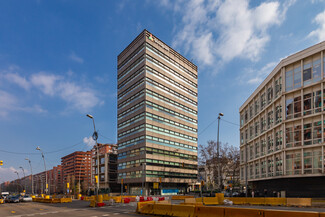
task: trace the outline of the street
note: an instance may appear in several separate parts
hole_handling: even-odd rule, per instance
[[[124,204],[115,204],[111,206],[107,206],[96,208],[89,207],[90,201],[83,201],[75,200],[71,203],[52,204],[32,202],[22,203],[10,203],[0,204],[0,217],[26,217],[39,216],[50,217],[67,216],[90,217],[119,216],[123,217],[130,216],[138,216],[140,215],[135,213],[136,209],[136,203]]]

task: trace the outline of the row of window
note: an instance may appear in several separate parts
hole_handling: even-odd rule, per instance
[[[185,67],[180,64],[172,58],[170,58],[170,57],[148,43],[146,43],[147,49],[159,56],[161,57],[175,67],[181,70],[189,75],[194,78],[197,79],[197,75],[189,70]]]
[[[312,114],[321,112],[322,103],[321,96],[321,90],[320,90],[305,94],[304,93],[303,98],[299,96],[292,98],[287,98],[286,101],[286,117],[287,121],[289,119],[298,118],[304,115],[304,116]],[[325,90],[323,90],[324,95],[325,94]],[[325,97],[324,100],[325,102]]]
[[[188,84],[195,88],[197,88],[197,84],[191,80],[187,78],[180,73],[167,66],[159,61],[153,57],[147,54],[146,57],[148,62],[152,64],[166,72],[170,74],[175,75],[175,78]]]
[[[128,56],[129,57],[125,59],[122,63],[118,65],[118,70],[120,70],[125,66],[137,56],[141,51],[145,49],[144,44],[144,43],[142,44],[134,51]]]
[[[152,159],[141,159],[137,160],[129,161],[118,164],[118,170],[130,168],[137,167],[141,166],[143,162],[145,162],[147,166],[156,166],[163,167],[178,168],[194,170],[197,170],[197,165],[195,164],[188,164],[175,162],[169,161],[160,160]]]
[[[264,133],[265,131],[282,122],[282,106],[278,105],[275,108],[275,114],[272,110],[267,113],[266,116],[261,116],[259,120],[252,123],[247,129],[243,130],[241,130],[241,141],[240,139],[241,144],[245,144],[243,143],[253,139],[259,135],[260,134]]]
[[[126,69],[121,73],[118,74],[118,82],[131,72],[134,70],[132,69],[134,69],[143,62],[145,61],[145,55],[140,56],[136,61],[135,61]]]
[[[324,162],[321,149],[304,149],[302,154],[301,150],[297,151],[291,152],[286,153],[285,158],[285,166],[284,168],[282,157],[281,155],[275,156],[275,159],[271,158],[261,159],[260,161],[248,164],[248,178],[251,179],[263,178],[276,176],[289,175],[312,174],[322,174],[322,169],[323,163],[325,166],[325,160]],[[244,180],[244,169],[242,166],[241,171],[241,179]]]
[[[118,100],[121,100],[122,99],[134,90],[142,84],[145,83],[145,79],[143,76],[143,78],[139,80],[135,83],[133,84],[125,90],[119,94],[118,95]]]
[[[155,177],[160,178],[158,177],[165,178],[170,178],[189,179],[197,179],[197,174],[193,174],[183,173],[174,172],[160,171],[147,170],[145,171],[146,175],[144,176],[149,177]],[[143,177],[142,171],[130,171],[132,172],[123,173],[119,173],[119,179],[134,178],[139,178]]]
[[[146,154],[159,155],[167,157],[170,157],[182,159],[194,161],[197,161],[197,155],[191,155],[177,152],[165,150],[154,148],[147,147],[143,147],[141,148],[135,149],[124,152],[118,154],[118,159],[122,159],[136,156]]]
[[[118,120],[119,120],[127,116],[132,114],[141,109],[144,107],[145,101],[141,101],[143,102],[140,102],[136,104],[130,108],[126,110],[119,114],[118,115]]]
[[[274,88],[273,90],[273,86],[268,87],[266,91],[266,92],[261,93],[260,97],[255,100],[245,111],[242,115],[241,113],[240,122],[240,126],[242,126],[248,122],[249,120],[253,118],[269,104],[281,94],[282,88],[282,80],[280,76],[278,79],[274,81]]]
[[[197,97],[197,92],[193,91],[189,88],[188,88],[180,83],[174,80],[162,73],[148,66],[146,66],[146,72],[147,72],[157,77],[157,78],[161,78],[165,80],[167,82],[171,83],[172,86],[174,86],[179,89],[196,97]]]
[[[295,67],[291,70],[289,70],[285,72],[286,76],[286,91],[290,91],[294,89],[299,88],[303,85],[305,86],[319,81],[322,79],[321,76],[321,60],[319,57],[318,59],[311,61],[313,62],[305,63],[303,66],[303,70],[301,70],[301,68],[300,64]],[[325,59],[324,57],[324,61],[325,63]]]

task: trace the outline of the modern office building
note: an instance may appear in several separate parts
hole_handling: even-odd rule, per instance
[[[72,153],[61,158],[62,173],[62,177],[64,192],[67,192],[66,185],[68,182],[69,184],[69,193],[79,193],[79,189],[84,192],[88,190],[91,186],[91,152],[89,151],[85,152],[81,151],[77,151]],[[79,179],[80,181],[80,188],[79,185]]]
[[[324,197],[325,189],[324,156],[325,134],[324,112],[325,92],[324,68],[325,42],[322,42],[288,57],[282,60],[240,108],[240,138],[241,180],[243,184],[247,182],[251,189],[262,194],[274,195],[278,192],[289,197]]]
[[[119,192],[120,190],[120,186],[117,182],[117,145],[115,144],[104,144],[98,143],[98,156],[100,164],[99,165],[100,174],[98,179],[99,183],[100,192],[102,193]],[[92,149],[91,151],[92,155],[91,154],[92,160],[92,186],[96,188],[97,184],[94,181],[97,174],[97,149],[96,144]]]
[[[125,184],[123,188],[132,194],[174,194],[180,191],[184,191],[197,180],[197,66],[185,58],[145,29],[118,55],[118,134],[118,163],[119,183]]]

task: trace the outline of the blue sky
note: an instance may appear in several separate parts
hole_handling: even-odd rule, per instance
[[[91,120],[85,116],[88,112],[94,116],[99,133],[99,142],[106,143],[116,142],[116,106],[116,67],[117,55],[145,28],[178,51],[198,66],[199,76],[199,144],[205,144],[207,140],[216,139],[217,114],[222,111],[225,115],[220,130],[220,140],[239,147],[239,107],[271,71],[282,58],[308,47],[325,39],[325,0],[288,0],[280,1],[218,0],[214,1],[194,0],[175,1],[171,0],[153,1],[128,0],[120,1],[87,1],[81,0],[69,1],[65,0],[59,1],[13,1],[0,1],[0,159],[5,163],[0,169],[0,182],[16,178],[15,170],[22,172],[18,167],[23,166],[27,174],[31,173],[25,157],[32,159],[33,169],[35,173],[43,170],[41,155],[34,149],[39,145],[45,153],[47,168],[60,164],[61,157],[77,150],[88,150],[92,142],[89,138],[93,130]]]

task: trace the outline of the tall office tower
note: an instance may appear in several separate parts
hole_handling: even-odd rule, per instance
[[[174,194],[185,191],[197,180],[197,66],[185,58],[145,29],[118,55],[118,163],[119,183],[123,183],[123,190],[133,194]]]
[[[239,109],[240,115],[240,150],[241,170],[240,174],[242,183],[247,183],[249,191],[253,191],[262,195],[275,196],[280,192],[282,196],[295,197],[323,197],[325,190],[325,168],[324,154],[325,150],[325,81],[325,41],[282,59],[279,63]]]

